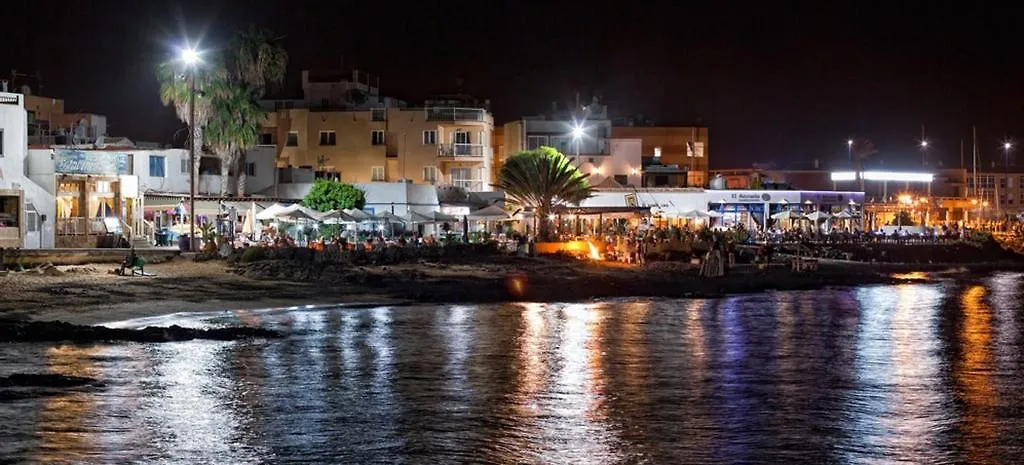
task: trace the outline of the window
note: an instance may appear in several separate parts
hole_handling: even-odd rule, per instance
[[[454,143],[459,144],[470,144],[470,133],[466,131],[456,131],[453,136],[454,138]]]
[[[2,128],[0,128],[0,157],[4,157],[3,142],[4,142],[3,138],[4,132]]]
[[[286,146],[290,146],[294,147],[299,145],[298,141],[299,139],[297,131],[290,131],[287,136]]]
[[[245,165],[245,171],[247,176],[256,176],[256,164],[253,162],[247,162]]]
[[[432,166],[427,166],[423,168],[423,178],[424,182],[431,183],[435,183],[437,180],[437,175],[438,171],[436,167]]]
[[[437,145],[437,130],[423,130],[423,136],[422,140],[424,145]]]
[[[385,142],[385,134],[383,130],[371,130],[371,145],[383,145]]]
[[[156,155],[149,155],[149,177],[157,177],[161,178],[165,177],[165,157]]]
[[[997,179],[999,180],[999,186],[1002,190],[1007,188],[1007,178],[1001,176]]]
[[[451,171],[452,184],[458,187],[462,187],[468,189],[472,187],[471,170],[470,168],[452,168]]]
[[[261,133],[259,139],[259,144],[262,145],[273,145],[273,134],[271,133]]]
[[[614,178],[615,182],[623,186],[628,186],[628,179],[627,175],[614,175]]]
[[[551,146],[560,152],[564,154],[569,154],[571,148],[573,153],[575,153],[575,142],[570,148],[570,140],[576,141],[572,139],[564,137],[552,136],[550,139]]]
[[[527,136],[527,150],[534,150],[542,146],[548,145],[548,141],[546,136]]]
[[[375,166],[371,168],[371,181],[378,182],[385,181],[385,168],[382,166]]]
[[[336,145],[336,131],[319,131],[319,145],[324,146],[332,146]]]
[[[687,144],[687,156],[700,158],[704,157],[704,142],[696,142],[688,141]]]
[[[188,173],[189,171],[189,161],[187,157],[183,157],[180,161],[181,174],[182,173]]]

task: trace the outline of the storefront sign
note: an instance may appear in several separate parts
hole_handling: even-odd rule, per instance
[[[62,174],[106,175],[113,176],[130,174],[130,158],[129,154],[113,152],[69,150],[65,149],[57,149],[55,153],[55,172]]]
[[[812,204],[825,205],[848,205],[851,201],[855,204],[863,204],[864,198],[864,194],[859,192],[801,192],[801,202],[805,203],[809,200]]]

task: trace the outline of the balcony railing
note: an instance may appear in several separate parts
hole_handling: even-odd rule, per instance
[[[66,217],[68,218],[58,218],[56,224],[56,235],[100,235],[108,233],[103,218]]]
[[[452,143],[454,144],[438,145],[438,157],[469,157],[471,158],[484,157],[487,153],[489,147],[481,144],[468,144]]]
[[[429,107],[424,109],[425,113],[425,117],[427,121],[477,121],[482,122],[486,121],[486,111],[482,109],[466,108],[436,107]]]
[[[475,179],[455,177],[448,175],[446,180],[448,185],[462,188],[471,191],[480,191],[484,190],[483,180],[479,179]]]

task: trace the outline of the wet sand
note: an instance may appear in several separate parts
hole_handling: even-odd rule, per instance
[[[28,272],[8,274],[0,278],[0,316],[14,319],[55,320],[92,324],[181,312],[268,308],[315,304],[402,305],[416,303],[474,303],[515,301],[580,301],[595,298],[630,297],[711,297],[725,294],[898,282],[922,277],[892,275],[900,271],[945,270],[961,274],[968,269],[945,266],[852,264],[848,262],[823,261],[817,273],[796,274],[780,263],[764,271],[749,265],[736,266],[726,278],[700,279],[696,265],[674,262],[656,262],[643,267],[604,262],[597,263],[553,258],[525,258],[497,256],[470,261],[448,260],[384,266],[354,266],[336,270],[325,270],[319,280],[300,282],[256,278],[235,274],[227,263],[221,261],[195,262],[182,258],[146,267],[153,276],[118,276],[108,273],[109,265],[86,267],[60,267],[51,275]]]

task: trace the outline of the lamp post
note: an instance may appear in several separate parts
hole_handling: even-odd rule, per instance
[[[196,165],[195,161],[196,153],[196,120],[195,109],[196,87],[196,65],[198,61],[198,52],[192,48],[187,48],[182,51],[181,58],[189,72],[189,111],[190,141],[189,148],[190,179],[189,214],[190,222],[189,251],[193,252],[197,250],[195,231],[196,216],[195,207],[196,185]]]
[[[852,138],[847,140],[848,150],[848,155],[849,161],[852,167],[853,162],[852,157],[852,148],[853,142]]]
[[[922,167],[923,167],[927,166],[927,162],[926,159],[928,144],[929,144],[927,140],[921,140],[920,145],[922,153]]]

